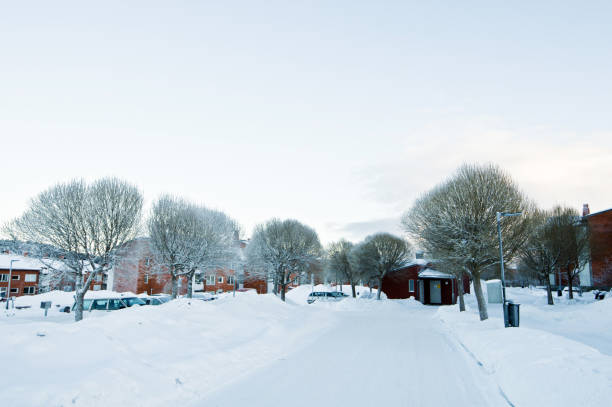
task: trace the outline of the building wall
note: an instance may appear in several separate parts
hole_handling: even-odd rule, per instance
[[[39,274],[40,274],[39,270],[17,270],[13,269],[11,275],[11,291],[10,296],[18,297],[20,296],[38,294]],[[31,282],[26,282],[24,277],[28,274],[34,274],[36,277],[35,281]],[[0,284],[0,291],[8,290],[8,281],[2,281]],[[0,274],[9,276],[9,269],[0,269]],[[24,288],[29,290],[33,289],[33,293],[26,294]]]
[[[612,288],[612,209],[602,212],[596,213],[586,217],[589,229],[589,242],[591,258],[592,287],[600,289],[608,289]]]
[[[382,286],[382,290],[389,299],[403,299],[411,297],[418,298],[418,281],[418,273],[426,267],[419,265],[414,265],[388,273],[383,279]],[[414,291],[409,291],[410,280],[413,280],[414,287]]]

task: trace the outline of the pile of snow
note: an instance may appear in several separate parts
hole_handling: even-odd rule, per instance
[[[304,346],[317,338],[331,323],[331,316],[308,307],[285,304],[272,295],[255,295],[248,292],[220,296],[216,301],[178,299],[159,306],[134,307],[111,312],[101,311],[86,312],[85,319],[77,323],[71,322],[74,314],[63,314],[64,322],[42,317],[42,310],[36,308],[37,320],[29,318],[25,310],[16,310],[13,317],[0,316],[0,347],[3,351],[3,362],[11,366],[10,374],[4,375],[0,385],[0,392],[6,405],[50,406],[167,405],[200,399],[210,391]],[[87,317],[90,313],[99,317]]]
[[[612,300],[590,301],[585,295],[579,300],[570,301],[562,298],[555,306],[546,306],[546,291],[533,289],[507,288],[507,297],[520,304],[520,328],[504,328],[501,304],[488,304],[489,321],[479,321],[477,305],[473,295],[465,295],[468,312],[458,313],[458,307],[440,307],[437,314],[470,355],[491,375],[514,405],[527,406],[556,405],[560,406],[599,405],[612,397]]]
[[[72,306],[74,302],[74,291],[68,292],[55,290],[48,292],[44,293],[35,295],[28,295],[16,297],[15,302],[15,306],[24,306],[39,307],[41,302],[46,301],[52,301],[52,307],[59,306]]]

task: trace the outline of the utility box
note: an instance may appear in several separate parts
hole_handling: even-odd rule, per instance
[[[489,280],[486,282],[487,290],[488,303],[493,304],[502,304],[502,289],[501,280],[494,279],[496,280]]]

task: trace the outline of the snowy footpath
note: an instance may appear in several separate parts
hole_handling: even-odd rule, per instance
[[[455,307],[426,307],[413,300],[347,299],[337,303],[305,303],[310,288],[300,287],[289,293],[287,304],[272,295],[239,294],[234,298],[229,293],[212,302],[181,299],[156,307],[141,307],[112,312],[88,313],[84,321],[72,323],[73,314],[63,314],[52,308],[47,319],[36,306],[45,295],[20,300],[32,302],[33,308],[0,313],[0,361],[5,367],[0,378],[0,394],[6,406],[164,406],[177,403],[188,407],[221,406],[307,406],[329,403],[338,406],[499,406],[506,407],[607,405],[612,398],[612,358],[607,354],[610,333],[599,333],[592,344],[580,342],[579,321],[561,318],[562,306],[550,311],[533,300],[534,311],[525,315],[525,327],[504,330],[493,306],[490,321],[479,323],[471,296],[467,296],[469,311],[460,314]],[[571,316],[584,319],[594,313],[600,322],[589,321],[586,326],[610,324],[612,300],[598,303],[567,305]],[[65,293],[45,294],[58,303],[71,302]],[[569,338],[553,332],[565,328]],[[602,344],[601,351],[591,346]]]

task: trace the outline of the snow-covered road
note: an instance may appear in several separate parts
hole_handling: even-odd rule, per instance
[[[323,306],[319,311],[334,314],[334,321],[331,328],[323,328],[324,332],[312,332],[317,339],[305,347],[221,388],[193,406],[269,406],[287,404],[292,406],[334,405],[366,406],[375,405],[400,406],[509,406],[502,396],[498,387],[487,373],[445,331],[439,319],[435,317],[435,307],[376,306],[369,310],[351,311],[332,310]]]
[[[156,307],[140,307],[111,312],[87,313],[85,320],[74,324],[72,314],[64,314],[53,308],[46,319],[38,303],[52,298],[57,306],[71,299],[64,293],[49,293],[20,299],[33,308],[0,312],[0,359],[7,368],[0,376],[0,394],[4,403],[16,407],[48,407],[63,406],[104,407],[109,405],[217,407],[288,405],[292,407],[332,404],[336,406],[518,406],[523,407],[596,405],[612,396],[612,357],[578,340],[582,326],[610,326],[612,299],[589,304],[574,303],[550,308],[528,289],[511,293],[527,306],[521,318],[533,328],[504,329],[499,308],[491,304],[489,321],[480,322],[473,297],[467,297],[468,312],[459,313],[456,307],[429,307],[412,300],[372,300],[362,288],[360,299],[348,298],[340,302],[305,304],[311,288],[304,286],[291,291],[285,304],[273,295],[226,294],[211,302],[181,299]],[[566,337],[551,332],[552,324],[563,324],[568,332]],[[609,341],[612,335],[604,328],[598,337]]]

